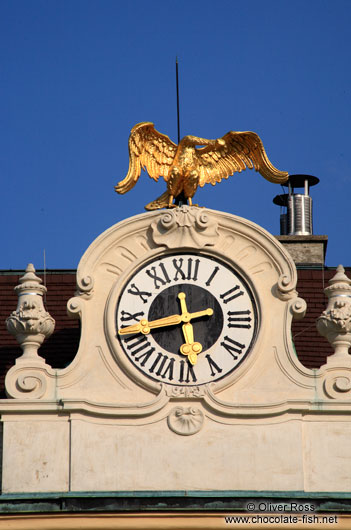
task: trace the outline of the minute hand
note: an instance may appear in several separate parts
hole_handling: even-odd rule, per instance
[[[180,315],[172,315],[159,319],[152,321],[142,320],[137,324],[136,324],[119,329],[118,334],[123,335],[138,333],[148,334],[150,330],[155,328],[167,326],[176,325],[182,322],[188,322],[194,318],[198,318],[202,316],[209,316],[213,314],[213,310],[209,307],[208,309],[188,314],[188,316]]]
[[[150,329],[167,326],[175,325],[181,323],[182,319],[181,315],[171,315],[166,317],[152,321],[142,320],[137,324],[129,326],[119,329],[118,333],[121,335],[128,334],[139,333],[148,334],[150,331]]]
[[[213,309],[211,308],[207,308],[207,309],[189,314],[189,320],[190,320],[201,317],[202,316],[211,316],[213,313]]]

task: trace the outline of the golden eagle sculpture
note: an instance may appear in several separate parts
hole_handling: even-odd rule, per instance
[[[158,198],[144,207],[148,210],[153,210],[166,207],[174,207],[173,200],[182,193],[192,206],[192,199],[198,186],[202,187],[208,183],[214,185],[223,179],[248,168],[253,168],[269,181],[275,183],[285,183],[289,176],[287,172],[277,170],[271,163],[267,156],[261,140],[255,132],[229,132],[219,139],[211,140],[189,135],[184,137],[177,145],[167,136],[158,132],[152,122],[143,122],[133,126],[129,139],[129,169],[126,177],[115,186],[116,192],[123,194],[132,189],[139,178],[142,169],[147,171],[150,177],[157,181],[161,175],[167,183],[167,191]]]

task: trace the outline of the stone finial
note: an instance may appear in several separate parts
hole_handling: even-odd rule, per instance
[[[45,309],[43,303],[43,295],[47,290],[45,286],[41,285],[42,280],[36,276],[33,264],[28,264],[24,276],[20,278],[19,283],[15,288],[18,298],[18,302],[17,309],[7,318],[6,323],[8,331],[13,334],[21,346],[23,353],[20,359],[31,359],[45,362],[37,353],[38,349],[46,338],[50,336],[54,330],[55,325],[55,321]]]
[[[338,363],[345,361],[349,364],[351,359],[348,352],[351,345],[351,280],[347,277],[343,266],[339,264],[335,275],[329,282],[329,286],[324,290],[329,300],[327,308],[317,320],[317,328],[320,334],[326,337],[334,349],[334,354],[328,357],[327,364]]]

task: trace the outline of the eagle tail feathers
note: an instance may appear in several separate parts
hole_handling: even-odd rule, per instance
[[[168,190],[166,190],[162,195],[153,201],[147,204],[145,207],[146,210],[158,210],[156,209],[164,208],[168,206],[170,194]]]

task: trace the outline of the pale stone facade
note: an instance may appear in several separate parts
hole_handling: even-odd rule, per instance
[[[182,207],[171,211],[146,213],[126,220],[110,228],[94,241],[83,256],[77,272],[77,295],[67,303],[70,314],[81,319],[82,331],[80,345],[75,359],[66,369],[52,369],[34,351],[19,358],[6,376],[6,388],[10,399],[1,401],[2,420],[4,426],[3,493],[31,492],[127,491],[144,490],[163,491],[196,490],[338,492],[351,490],[351,459],[348,442],[351,434],[351,364],[346,343],[341,356],[336,354],[320,370],[309,370],[300,363],[295,354],[290,333],[291,319],[304,317],[305,304],[296,291],[296,268],[290,255],[274,237],[255,224],[233,215],[194,207]],[[235,370],[225,377],[206,384],[168,385],[150,378],[128,360],[116,336],[116,309],[121,292],[134,273],[154,258],[189,251],[200,256],[213,257],[238,272],[248,286],[257,306],[257,334],[251,350]],[[38,292],[28,291],[27,296],[38,297]]]

